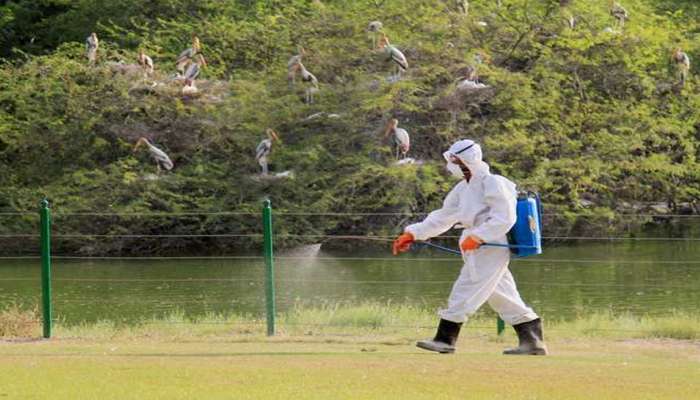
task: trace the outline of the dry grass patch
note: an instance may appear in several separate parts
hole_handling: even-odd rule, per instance
[[[24,308],[17,304],[13,303],[0,311],[0,337],[5,338],[29,337],[35,335],[39,329],[41,322],[37,308],[29,309]]]

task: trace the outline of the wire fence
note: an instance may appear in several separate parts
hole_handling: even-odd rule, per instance
[[[63,239],[68,238],[72,239],[81,238],[85,239],[92,238],[126,238],[130,239],[151,238],[263,238],[263,234],[251,233],[228,233],[224,234],[56,234],[51,237],[55,239]],[[634,242],[667,241],[694,242],[700,241],[700,237],[642,237],[610,236],[545,236],[541,236],[543,240],[572,241],[630,241]],[[277,234],[273,237],[280,238],[287,238],[348,240],[362,240],[392,242],[396,237],[392,236],[352,235],[323,234]],[[0,234],[0,238],[39,238],[39,234]],[[443,235],[434,239],[451,239],[455,240],[460,238],[460,236],[454,235]]]
[[[241,321],[203,320],[193,319],[185,321],[159,320],[141,320],[131,324],[137,326],[160,325],[225,325],[231,328],[252,327],[256,328],[262,333],[266,326],[264,321]],[[285,332],[287,327],[302,328],[339,328],[345,332],[313,332],[314,336],[318,336],[323,337],[327,336],[350,337],[355,338],[358,334],[350,333],[344,333],[350,328],[357,328],[359,327],[346,324],[334,323],[312,323],[280,322],[278,328]],[[435,330],[435,325],[408,324],[383,324],[379,326],[370,326],[367,328],[373,328],[380,332],[381,329],[408,329]],[[635,334],[646,333],[646,331],[637,329],[589,327],[584,330],[587,332],[613,332]],[[478,331],[493,331],[493,325],[471,324],[465,324],[462,328],[463,330]],[[547,332],[570,332],[570,328],[549,326],[545,320],[544,324]],[[51,321],[57,323],[61,323],[66,322],[60,318],[56,318]],[[35,319],[34,323],[40,323],[41,321]]]
[[[240,299],[215,297],[211,298],[185,298],[164,296],[156,300],[135,299],[79,298],[58,296],[55,303],[76,306],[98,303],[105,306],[142,306],[157,310],[190,305],[221,306],[235,305]],[[176,284],[223,284],[246,283],[264,286],[264,279],[242,278],[88,278],[81,277],[69,278],[57,277],[51,280],[57,284],[79,286],[83,285]],[[127,233],[93,233],[63,232],[52,235],[54,239],[196,239],[263,238],[262,233],[187,233],[177,234]],[[614,289],[637,290],[672,290],[694,291],[697,287],[687,284],[679,285],[654,282],[628,283],[592,282],[553,282],[517,281],[518,286],[544,288]],[[446,287],[452,284],[454,280],[368,279],[279,278],[274,281],[279,285],[303,285],[307,284],[352,286],[363,285],[441,285]],[[55,212],[54,218],[88,217],[161,218],[230,216],[259,216],[259,212],[201,211],[111,213],[87,212]],[[631,264],[669,266],[675,265],[688,266],[700,265],[700,260],[653,260],[600,258],[595,259],[538,258],[514,259],[513,263],[592,265],[606,264],[613,265]],[[51,257],[56,260],[86,260],[90,261],[111,260],[135,261],[204,260],[238,260],[262,263],[264,257],[248,255],[192,256],[99,256],[60,254]],[[391,263],[397,265],[413,262],[459,262],[459,257],[368,257],[348,256],[338,257],[279,255],[274,260],[294,262],[343,262],[347,261]],[[572,236],[552,234],[542,238],[551,241],[645,242],[685,242],[692,243],[700,241],[700,237],[684,237],[662,236],[650,237],[628,236]],[[373,235],[309,234],[279,233],[273,236],[278,239],[289,238],[323,241],[340,240],[371,241],[389,243],[395,240],[393,236]],[[274,216],[369,217],[420,217],[427,213],[336,213],[282,212],[275,212]],[[700,215],[670,214],[620,214],[601,215],[596,218],[667,219],[671,218],[686,219],[700,218]],[[164,320],[138,322],[145,324],[230,324],[230,321],[210,321],[194,319],[190,321],[171,321]],[[301,327],[348,328],[347,324],[325,323],[321,324],[299,323],[283,321],[280,326]],[[31,233],[2,233],[0,239],[38,239],[40,235]],[[434,329],[434,326],[382,324],[380,328],[413,329]],[[0,212],[0,217],[39,217],[37,212]],[[588,213],[545,213],[544,217],[593,217]],[[38,278],[16,277],[1,277],[0,283],[39,281]],[[16,259],[38,260],[40,255],[2,256],[0,260]],[[592,331],[640,332],[635,330],[599,328],[591,328]],[[468,329],[485,329],[492,330],[494,326],[467,325]],[[445,235],[435,239],[455,240],[460,237],[455,235]],[[246,323],[236,322],[237,325],[264,326],[263,321],[256,323]],[[571,310],[581,310],[577,305]]]
[[[58,218],[65,217],[170,217],[193,216],[260,216],[259,211],[204,211],[190,210],[192,211],[168,212],[96,212],[92,211],[78,212],[54,212],[53,216]],[[542,217],[576,217],[601,218],[700,218],[700,214],[653,213],[615,213],[571,212],[543,212]],[[414,217],[425,216],[429,212],[309,212],[275,211],[275,216],[399,216]],[[6,217],[27,216],[38,217],[38,211],[18,211],[16,212],[0,212],[0,217]]]
[[[266,281],[261,279],[245,278],[53,278],[51,282],[60,283],[68,282],[73,283],[148,283],[228,283],[241,282],[262,284]],[[585,288],[622,288],[635,289],[644,288],[697,290],[696,285],[677,285],[648,283],[634,284],[626,283],[622,284],[608,283],[570,283],[517,281],[517,286],[558,287]],[[350,285],[410,285],[414,284],[445,285],[451,285],[455,280],[370,280],[326,279],[301,279],[279,278],[274,281],[281,284],[292,283],[316,283]],[[37,282],[39,278],[0,278],[0,282]]]
[[[700,260],[626,260],[604,258],[598,259],[565,259],[538,257],[536,258],[518,258],[511,260],[512,264],[526,263],[543,264],[558,264],[562,265],[573,264],[594,264],[623,265],[627,264],[638,265],[700,265]],[[51,258],[57,260],[74,260],[97,261],[103,260],[126,261],[157,261],[180,260],[247,260],[263,262],[264,257],[260,256],[64,256],[58,255]],[[314,256],[275,256],[274,260],[287,261],[313,261],[317,262],[330,261],[338,262],[351,261],[377,261],[401,264],[407,262],[446,262],[453,263],[459,260],[459,256],[447,257],[408,257],[404,256],[392,257],[356,257],[340,256],[336,257]],[[0,260],[39,260],[41,255],[32,255],[30,256],[12,256],[0,257]]]

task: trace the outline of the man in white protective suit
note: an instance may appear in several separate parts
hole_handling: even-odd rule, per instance
[[[483,243],[508,244],[506,235],[516,221],[516,210],[517,196],[515,184],[502,176],[491,174],[488,165],[483,160],[480,145],[470,140],[461,140],[453,144],[443,155],[447,162],[447,169],[461,180],[449,193],[445,199],[442,208],[430,213],[424,221],[407,226],[402,234],[393,242],[393,255],[409,250],[414,241],[423,241],[439,235],[457,225],[463,228],[459,243],[463,256],[464,264],[451,292],[447,307],[439,312],[441,319],[434,339],[416,342],[419,348],[442,353],[453,353],[460,329],[467,316],[473,315],[486,301],[496,311],[505,322],[513,326],[519,338],[519,347],[505,350],[503,354],[518,354],[547,355],[547,350],[543,340],[541,320],[535,312],[523,302],[517,289],[512,275],[508,268],[510,257],[510,249],[503,247],[482,246]]]

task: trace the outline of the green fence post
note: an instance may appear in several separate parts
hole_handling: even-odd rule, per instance
[[[266,267],[266,306],[267,328],[267,335],[272,337],[275,333],[275,310],[274,275],[273,252],[272,229],[272,212],[270,199],[264,201],[263,211],[264,239],[264,252]]]
[[[497,320],[497,333],[499,336],[503,334],[505,329],[505,323],[498,315]]]
[[[50,244],[51,224],[49,202],[45,198],[41,203],[40,213],[41,229],[40,235],[41,247],[42,271],[41,277],[42,283],[42,300],[43,322],[43,337],[47,339],[51,337],[52,321],[51,283],[51,253]]]

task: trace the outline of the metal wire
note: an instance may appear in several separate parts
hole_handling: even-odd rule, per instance
[[[127,278],[53,278],[52,283],[67,282],[74,283],[78,282],[95,283],[191,283],[218,282],[225,283],[240,282],[265,283],[263,279],[243,278]],[[369,284],[387,285],[434,284],[445,285],[454,283],[454,280],[379,280],[315,279],[289,279],[283,278],[274,280],[278,283],[317,283],[354,285]],[[589,287],[593,288],[602,287],[637,288],[668,289],[681,289],[694,290],[696,286],[686,285],[673,285],[644,283],[640,284],[581,283],[529,282],[518,282],[517,286],[560,287]],[[0,282],[30,281],[37,282],[39,278],[0,278]]]
[[[262,234],[189,234],[63,234],[60,233],[51,235],[52,239],[71,238],[221,238],[244,237],[262,237]],[[37,234],[0,234],[0,238],[38,238],[41,236]]]
[[[251,233],[248,234],[58,234],[52,235],[52,238],[166,238],[228,238],[251,237],[261,238],[263,234]],[[700,237],[615,237],[611,236],[607,237],[587,236],[543,236],[542,240],[579,241],[676,241],[682,242],[684,241],[691,242],[700,241]],[[304,238],[346,240],[367,240],[389,242],[395,240],[394,236],[349,235],[309,234],[276,234],[275,237],[280,238]],[[0,238],[39,238],[39,235],[33,234],[1,234]],[[461,236],[451,235],[435,237],[434,239],[459,239]]]
[[[537,257],[512,259],[511,263],[558,264],[633,264],[658,265],[693,265],[700,264],[700,260],[628,260],[606,259],[553,259]],[[454,262],[459,260],[459,256],[449,257],[408,257],[404,256],[392,257],[335,257],[313,256],[274,256],[275,260],[286,261],[335,261],[339,262],[348,261],[380,261],[398,263],[419,261],[424,262]],[[231,260],[264,260],[263,256],[91,256],[57,255],[51,259],[62,260],[90,260],[94,261],[105,260]],[[39,259],[41,256],[7,256],[0,259],[17,260]]]
[[[64,299],[56,298],[53,303],[59,304],[63,303],[68,304],[84,304],[127,305],[148,305],[154,308],[171,308],[170,305],[196,304],[207,305],[220,305],[237,303],[233,300],[216,300],[212,301],[204,300],[168,300],[166,305],[162,300],[152,300],[150,301],[141,299],[137,300],[129,301],[103,300],[96,301],[96,302],[77,299]],[[162,307],[157,307],[159,304]]]
[[[255,216],[260,215],[260,212],[246,211],[206,211],[190,210],[192,211],[170,212],[92,212],[88,211],[84,212],[56,212],[52,215],[59,217],[82,216],[96,217],[119,216],[129,217],[133,216],[146,217],[191,216]],[[564,217],[611,218],[617,217],[622,218],[630,218],[634,217],[645,218],[700,218],[700,214],[696,214],[626,213],[614,213],[609,215],[604,213],[597,214],[576,212],[563,212],[559,213],[542,213],[544,217],[556,216]],[[273,215],[284,216],[420,216],[427,215],[427,212],[308,212],[278,211]],[[38,212],[32,211],[22,211],[18,212],[0,212],[0,216],[38,216]]]
[[[216,238],[239,237],[262,237],[262,233],[235,233],[213,234],[73,234],[59,234],[52,235],[52,238]],[[635,237],[613,236],[543,236],[542,239],[547,240],[582,240],[605,241],[700,241],[700,237]],[[277,237],[329,239],[366,240],[393,241],[396,237],[392,236],[368,235],[345,235],[323,234],[303,234],[281,233],[273,235]],[[39,238],[38,234],[0,234],[0,238]],[[433,239],[458,239],[462,236],[456,235],[443,235]]]
[[[110,282],[123,283],[146,282],[185,282],[189,283],[204,282],[265,282],[261,279],[239,278],[185,278],[181,279],[165,278],[106,278],[56,278],[51,281],[54,282]]]
[[[52,259],[63,260],[262,260],[265,258],[261,256],[125,256],[65,256],[59,255],[57,256],[52,256]]]

